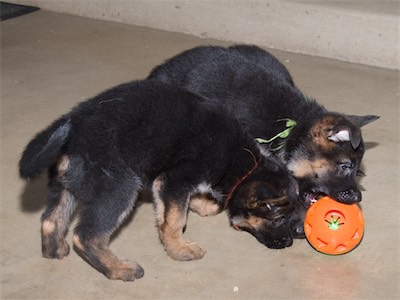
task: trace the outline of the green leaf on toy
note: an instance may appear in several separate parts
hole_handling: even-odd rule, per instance
[[[279,138],[284,139],[288,137],[292,131],[293,129],[297,124],[298,123],[294,120],[290,119],[281,119],[276,122],[282,121],[286,121],[286,129],[285,129],[271,138],[270,139],[256,138],[254,139],[259,143],[263,144],[267,143],[270,143],[275,140]],[[273,151],[277,151],[283,148],[285,144],[286,143],[282,142],[277,147],[270,149]]]

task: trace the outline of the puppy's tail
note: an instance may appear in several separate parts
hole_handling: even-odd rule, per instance
[[[26,147],[19,162],[19,172],[21,177],[27,179],[33,178],[37,176],[47,168],[54,164],[61,153],[62,149],[69,139],[71,127],[71,122],[68,115],[57,120],[46,129],[36,135]]]

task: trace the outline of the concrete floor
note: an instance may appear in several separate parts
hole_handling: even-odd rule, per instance
[[[46,181],[45,176],[26,184],[17,177],[17,166],[20,154],[32,136],[78,102],[118,83],[145,77],[155,65],[185,49],[204,44],[229,45],[225,42],[197,38],[192,36],[39,11],[35,13],[1,22],[1,299],[293,299],[396,299],[400,298],[399,285],[399,90],[399,72],[276,51],[272,52],[287,65],[297,83],[305,93],[316,98],[329,109],[355,114],[378,114],[382,119],[365,127],[363,132],[367,147],[362,169],[369,175],[361,179],[360,184],[364,190],[362,206],[366,222],[365,235],[361,245],[350,253],[340,256],[327,256],[314,251],[305,240],[296,240],[293,246],[284,250],[270,250],[261,245],[251,235],[230,229],[225,213],[206,219],[190,213],[186,235],[203,246],[208,252],[202,260],[194,262],[177,262],[167,257],[158,239],[151,204],[143,204],[110,245],[118,256],[137,260],[145,269],[145,277],[132,283],[110,281],[89,266],[73,251],[62,261],[41,258],[39,219],[44,207]]]

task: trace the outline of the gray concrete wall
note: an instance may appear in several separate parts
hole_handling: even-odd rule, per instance
[[[198,36],[236,42],[256,44],[260,46],[293,52],[342,60],[357,63],[393,69],[400,69],[399,55],[400,51],[399,30],[399,1],[370,1],[366,0],[336,1],[266,0],[202,0],[196,1],[182,0],[28,0],[9,0],[10,2],[37,6],[47,10],[112,21],[190,34]]]

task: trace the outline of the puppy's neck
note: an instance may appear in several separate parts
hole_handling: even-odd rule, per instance
[[[236,181],[234,181],[228,193],[227,194],[225,202],[225,208],[226,208],[233,197],[235,193],[242,183],[244,183],[247,179],[253,175],[256,170],[261,164],[263,159],[263,155],[259,153],[254,153],[252,152],[248,149],[244,148],[244,150],[249,152],[249,155],[251,155],[253,165],[251,168],[244,172],[242,176],[238,177],[237,177]]]

